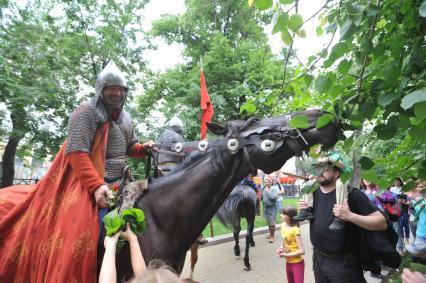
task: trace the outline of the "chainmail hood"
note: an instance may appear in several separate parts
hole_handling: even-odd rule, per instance
[[[89,102],[95,106],[98,118],[101,123],[106,121],[110,118],[106,107],[104,104],[102,96],[103,89],[108,86],[120,86],[126,88],[126,95],[124,99],[120,108],[123,109],[124,103],[127,96],[128,86],[127,81],[123,73],[117,67],[114,62],[110,62],[98,75],[95,86],[95,90],[96,96]],[[123,113],[121,113],[117,120],[117,123],[120,124],[123,117]]]

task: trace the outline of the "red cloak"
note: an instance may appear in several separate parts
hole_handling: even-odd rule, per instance
[[[0,190],[0,282],[96,282],[97,263],[96,259],[99,228],[98,209],[92,193],[83,187],[72,170],[65,152],[66,146],[66,141],[58,153],[52,165],[44,177],[35,185],[17,185]],[[99,175],[103,178],[104,172],[106,147],[108,134],[108,123],[104,123],[97,131],[90,155],[90,159]]]

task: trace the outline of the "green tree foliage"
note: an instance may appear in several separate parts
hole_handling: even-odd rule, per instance
[[[186,10],[184,14],[176,16],[166,15],[153,23],[152,34],[163,38],[169,43],[176,42],[185,46],[183,53],[187,62],[154,77],[146,95],[138,101],[141,109],[151,109],[155,101],[161,100],[162,104],[161,110],[169,117],[176,114],[184,120],[187,139],[199,139],[201,112],[199,107],[200,99],[200,59],[202,59],[206,82],[210,97],[214,106],[215,114],[214,119],[221,121],[229,119],[243,118],[254,113],[261,116],[270,111],[272,100],[257,108],[253,102],[258,95],[266,94],[271,92],[270,86],[277,83],[281,75],[281,62],[273,56],[262,28],[258,23],[265,23],[265,16],[258,15],[242,1],[203,1],[189,0],[185,2]]]
[[[28,139],[35,143],[40,142],[47,139],[56,146],[61,138],[61,133],[52,133],[48,135],[43,125],[49,124],[54,128],[58,128],[60,124],[60,119],[65,117],[66,110],[72,107],[77,85],[73,82],[73,78],[67,70],[62,70],[65,62],[58,51],[60,47],[60,43],[56,37],[56,30],[46,19],[47,15],[40,8],[39,13],[29,10],[33,7],[28,6],[23,9],[15,8],[16,14],[6,16],[2,20],[0,35],[0,102],[6,106],[11,122],[11,127],[7,134],[5,151],[3,157],[3,186],[9,185],[13,176],[13,162],[19,142],[28,134]]]
[[[141,19],[141,10],[147,1],[120,1],[119,5],[113,0],[102,3],[95,1],[47,1],[28,1],[25,6],[11,3],[0,6],[2,15],[0,29],[0,103],[6,106],[7,110],[0,114],[9,116],[11,124],[2,119],[0,128],[7,133],[1,140],[7,142],[3,157],[3,186],[11,185],[14,173],[14,158],[20,142],[24,149],[33,149],[37,157],[43,157],[50,153],[54,155],[65,136],[65,129],[69,115],[78,103],[78,98],[87,99],[80,90],[94,87],[96,75],[112,59],[126,72],[133,75],[130,81],[136,82],[136,76],[146,68],[141,52],[149,46],[149,42],[137,43],[136,36],[144,36],[140,29]],[[51,12],[59,6],[63,13],[56,14]]]
[[[424,178],[426,170],[426,156],[424,151],[426,140],[426,119],[425,59],[426,53],[424,37],[426,33],[425,1],[411,1],[383,0],[369,1],[360,0],[352,1],[326,1],[319,13],[320,24],[317,28],[317,34],[330,33],[335,37],[339,36],[339,41],[333,46],[312,57],[309,63],[311,67],[300,66],[301,75],[287,84],[293,87],[308,80],[315,83],[307,89],[311,97],[323,103],[317,105],[336,114],[347,122],[346,129],[356,131],[341,147],[348,152],[354,149],[354,138],[358,140],[359,132],[363,141],[355,143],[362,152],[361,165],[364,170],[363,176],[373,181],[381,180],[381,186],[388,186],[395,176],[401,175],[406,179],[411,176]],[[289,4],[297,6],[299,1],[277,1],[255,0],[247,3],[277,15],[275,31],[281,31],[284,43],[288,44],[295,40],[299,29],[303,28],[303,24],[295,29],[298,23],[304,23],[299,19],[291,25],[292,12],[287,13]],[[307,78],[308,70],[317,68],[315,76]],[[290,105],[294,110],[296,105]]]

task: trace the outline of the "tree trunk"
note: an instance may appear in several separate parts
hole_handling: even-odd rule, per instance
[[[24,110],[18,115],[11,111],[10,117],[12,122],[12,132],[11,132],[6,146],[3,155],[2,162],[2,166],[3,174],[0,188],[8,187],[14,184],[13,182],[15,171],[14,165],[15,157],[18,145],[21,139],[24,137],[26,120],[26,116]]]
[[[3,173],[1,185],[1,188],[7,187],[13,185],[14,173],[15,173],[14,166],[14,161],[17,149],[20,139],[21,138],[16,138],[11,135],[5,148],[5,149],[2,160],[2,167]]]
[[[353,188],[359,188],[361,179],[361,166],[359,162],[360,157],[357,151],[354,148],[353,153],[352,160],[353,166],[353,170],[352,177],[350,181],[350,187]]]
[[[361,128],[354,133],[354,142],[352,148],[352,158],[353,170],[351,178],[349,183],[351,188],[359,188],[361,179],[362,171],[361,164],[359,163],[361,152],[361,146],[359,143],[359,138],[362,134],[362,128]]]

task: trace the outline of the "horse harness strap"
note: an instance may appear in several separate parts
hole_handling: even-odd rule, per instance
[[[241,148],[245,149],[249,145],[254,145],[269,155],[274,153],[277,148],[281,147],[285,140],[287,144],[297,156],[301,156],[303,151],[303,150],[299,140],[300,138],[305,145],[309,144],[298,129],[294,129],[280,126],[280,127],[273,126],[274,131],[259,136],[257,135],[249,135],[244,137],[234,138],[222,138],[210,141],[205,140],[201,141],[176,143],[166,143],[154,144],[159,150],[160,153],[176,155],[181,156],[195,150],[206,151],[210,148],[217,147],[221,147],[227,149],[232,154],[236,154]],[[275,131],[275,129],[280,129],[279,131]],[[243,153],[246,155],[249,153]]]
[[[250,157],[248,152],[247,147],[243,147],[244,157],[246,160],[252,172],[256,170],[257,169],[253,164]]]

